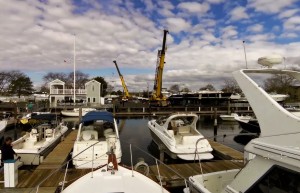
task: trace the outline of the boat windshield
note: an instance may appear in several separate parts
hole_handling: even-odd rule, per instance
[[[189,116],[178,116],[174,118],[170,121],[171,124],[175,124],[179,127],[180,126],[184,126],[191,125],[193,122],[195,117]],[[167,117],[163,116],[165,117],[161,117],[157,119],[157,123],[162,126],[163,125],[166,123],[167,119]]]
[[[102,138],[104,139],[107,138],[107,135],[114,134],[115,134],[115,131],[114,124],[110,122],[108,122],[101,120],[96,120],[98,121],[94,121],[84,122],[81,129],[81,136],[80,140],[98,140]]]

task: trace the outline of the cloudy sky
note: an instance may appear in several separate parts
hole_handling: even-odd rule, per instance
[[[242,41],[245,40],[249,67],[259,67],[256,63],[258,57],[273,54],[280,54],[287,58],[286,65],[298,66],[300,62],[300,0],[199,0],[195,1],[173,0],[168,1],[140,0],[15,0],[0,0],[0,70],[21,70],[30,76],[36,85],[41,84],[42,76],[48,72],[70,72],[73,68],[73,40],[76,33],[76,61],[77,69],[94,76],[103,76],[119,90],[121,85],[112,61],[116,59],[127,83],[129,90],[139,91],[147,88],[147,83],[152,89],[156,63],[157,50],[161,47],[163,29],[169,29],[164,77],[164,87],[168,87],[173,84],[198,89],[210,82],[220,88],[225,77],[231,77],[232,71],[245,67],[243,47]]]

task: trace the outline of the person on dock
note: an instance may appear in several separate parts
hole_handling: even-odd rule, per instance
[[[2,165],[4,161],[8,160],[12,160],[14,159],[14,155],[16,155],[17,157],[17,155],[13,149],[12,146],[12,139],[11,137],[7,137],[5,140],[5,141],[1,149],[2,156],[1,159]],[[20,158],[19,156],[18,159]]]

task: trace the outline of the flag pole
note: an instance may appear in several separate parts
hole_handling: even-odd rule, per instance
[[[75,48],[76,44],[76,35],[74,35],[74,48],[73,63],[73,69],[74,67],[73,71],[74,69],[73,77],[74,75],[73,79],[73,83],[74,87],[73,91],[74,97],[73,96],[74,100],[74,107],[76,103],[76,79],[75,81],[76,77],[76,60],[75,62],[76,58],[76,52],[75,54],[76,48],[76,46]]]

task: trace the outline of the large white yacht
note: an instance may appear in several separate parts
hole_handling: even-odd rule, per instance
[[[121,147],[117,125],[112,113],[105,111],[91,111],[86,114],[82,119],[79,128],[76,140],[74,144],[73,153],[73,163],[76,168],[89,168],[104,166],[107,162],[108,155],[106,153],[113,148],[118,163],[120,163],[122,154]],[[85,149],[93,145],[93,148]],[[80,152],[84,151],[84,153]]]
[[[213,150],[208,141],[196,128],[196,124],[198,120],[198,116],[196,114],[186,113],[179,113],[177,114],[173,114],[168,117],[162,117],[156,120],[152,120],[148,122],[148,127],[150,130],[153,139],[156,144],[165,146],[167,154],[174,159],[179,158],[185,160],[194,160],[195,158],[205,160],[213,158],[212,151]]]
[[[236,170],[224,171],[213,173],[196,175],[189,178],[190,189],[185,189],[185,192],[198,193],[238,193],[242,192],[249,193],[277,193],[300,192],[300,118],[287,111],[245,73],[286,74],[300,80],[300,72],[287,70],[265,69],[256,69],[254,70],[248,69],[238,71],[233,73],[236,80],[246,96],[258,120],[261,130],[260,137],[252,140],[246,145],[244,153],[246,166],[241,170]]]

